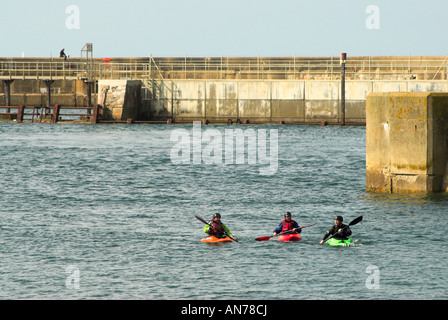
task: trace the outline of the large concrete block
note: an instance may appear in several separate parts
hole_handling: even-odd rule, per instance
[[[239,110],[239,118],[257,118],[270,119],[271,100],[259,100],[239,100],[238,106]]]
[[[206,89],[206,81],[195,81],[191,80],[188,81],[165,82],[164,85],[166,89],[167,93],[171,98],[171,91],[175,99],[192,99],[190,100],[199,99],[205,99]]]
[[[232,100],[236,100],[238,96],[238,83],[229,81],[220,82],[222,81],[217,81],[211,82],[211,81],[206,83],[206,96],[207,100],[226,100],[224,99]]]
[[[304,121],[305,113],[305,104],[304,100],[280,100],[272,100],[272,118],[275,120],[285,120],[300,121]]]
[[[346,121],[348,123],[353,122],[360,123],[364,123],[366,115],[365,114],[365,100],[348,100],[350,101],[346,101],[345,111]]]
[[[238,98],[244,100],[262,100],[271,98],[271,83],[268,81],[240,81],[238,88]]]
[[[271,81],[271,94],[272,100],[301,100],[305,99],[305,81]]]
[[[202,117],[204,112],[204,100],[185,99],[181,100],[182,99],[178,99],[174,100],[174,108],[173,112],[175,117],[181,117],[185,118],[192,117]]]
[[[339,111],[340,104],[338,100],[306,100],[305,105],[305,115],[306,121],[311,122],[327,121],[336,122],[338,121]]]
[[[369,93],[373,91],[373,85],[372,81],[356,81],[350,80],[352,81],[346,81],[345,86],[345,95],[346,101],[359,100],[365,101],[366,97]]]
[[[141,104],[142,104],[141,91],[142,84],[140,80],[98,80],[98,104],[103,105],[104,111],[103,109],[102,119],[107,120],[128,120],[126,119],[140,120]]]
[[[323,100],[338,101],[340,97],[340,81],[306,81],[305,86],[305,100]]]
[[[447,191],[443,186],[448,158],[447,140],[448,136],[448,93],[412,92],[414,93],[372,93],[367,96],[366,107],[366,191],[387,192],[428,192]]]
[[[207,100],[206,105],[205,117],[208,118],[221,118],[221,119],[237,117],[238,113],[238,100],[234,99],[210,99],[212,100]]]

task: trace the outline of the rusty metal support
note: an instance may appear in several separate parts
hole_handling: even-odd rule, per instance
[[[59,119],[59,115],[61,106],[59,105],[55,105],[53,110],[52,119],[52,123],[57,123],[58,119]]]
[[[5,84],[5,92],[6,106],[11,106],[11,92],[10,87],[11,83],[15,80],[11,79],[7,79],[9,80],[3,80],[3,81]],[[7,108],[6,111],[8,113],[10,112],[10,108]]]
[[[18,107],[17,117],[16,121],[19,123],[21,123],[23,120],[24,113],[25,107],[26,106],[22,105]]]
[[[36,108],[34,105],[32,108],[32,115],[31,122],[34,122],[34,117],[36,109]],[[39,112],[37,112],[37,115],[39,115]]]
[[[87,85],[87,107],[92,107],[92,86],[94,85],[94,81],[89,81],[87,80],[83,82]],[[91,114],[91,109],[88,109],[87,113],[90,114]]]
[[[97,104],[93,109],[93,114],[91,118],[91,124],[95,124],[99,122],[100,116],[100,111],[101,105]]]
[[[46,84],[47,96],[47,105],[46,103],[47,108],[50,108],[51,104],[51,86],[54,82],[54,80],[44,80],[45,84]]]

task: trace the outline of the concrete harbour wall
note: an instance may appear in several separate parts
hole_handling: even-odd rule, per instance
[[[92,103],[104,104],[103,83],[120,83],[117,87],[123,88],[124,82],[128,86],[126,90],[121,90],[122,105],[112,105],[111,100],[107,101],[105,107],[109,109],[103,114],[103,120],[163,121],[186,122],[206,119],[211,122],[267,122],[277,123],[283,121],[287,123],[341,123],[341,85],[339,80],[212,80],[202,79],[198,80],[180,79],[176,80],[99,80],[92,91]],[[373,92],[448,92],[448,80],[346,80],[346,124],[366,124],[366,96]],[[56,80],[51,87],[51,104],[74,107],[87,107],[87,84],[79,80]],[[46,86],[42,80],[29,80],[15,80],[11,85],[11,105],[45,106],[47,101]],[[0,105],[6,105],[5,84],[0,81]],[[106,98],[110,99],[118,93],[112,90]],[[140,94],[136,90],[141,87]]]
[[[146,92],[143,104],[151,118],[155,120],[164,120],[168,118],[181,122],[204,119],[217,122],[235,121],[264,122],[314,123],[318,122],[339,123],[341,119],[341,86],[340,81],[332,80],[306,80],[302,81],[290,80],[230,80],[167,80],[143,82]],[[346,123],[365,124],[366,116],[366,96],[372,92],[428,92],[432,91],[441,92],[448,92],[448,81],[387,81],[375,80],[358,81],[346,81]]]

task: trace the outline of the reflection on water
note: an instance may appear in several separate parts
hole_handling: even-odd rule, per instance
[[[396,193],[385,193],[365,192],[364,197],[365,200],[374,201],[381,205],[409,204],[423,204],[428,203],[435,204],[448,205],[448,193],[408,193],[404,194]]]

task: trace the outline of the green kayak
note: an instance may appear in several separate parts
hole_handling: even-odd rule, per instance
[[[326,244],[330,245],[331,246],[348,246],[352,243],[352,239],[350,238],[346,240],[340,240],[333,238],[332,238],[327,241],[326,240]]]

